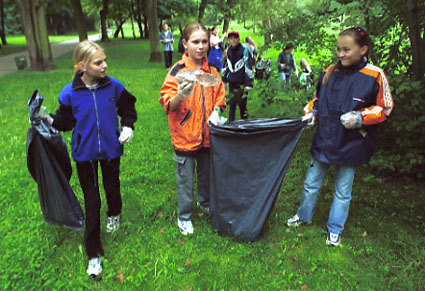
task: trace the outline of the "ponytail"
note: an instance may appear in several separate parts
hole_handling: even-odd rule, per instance
[[[326,73],[323,79],[323,85],[326,85],[328,82],[333,72],[337,66],[337,64],[335,64],[331,66]]]

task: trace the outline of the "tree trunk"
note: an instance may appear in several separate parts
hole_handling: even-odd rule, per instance
[[[144,33],[142,25],[142,21],[141,6],[142,8],[141,0],[136,0],[136,11],[135,15],[139,30],[140,34],[140,38],[142,39],[144,35]]]
[[[424,78],[425,67],[423,53],[421,49],[421,45],[422,39],[420,33],[420,29],[418,15],[418,0],[408,0],[406,5],[407,9],[406,19],[409,29],[409,37],[411,45],[412,57],[412,69],[414,76],[415,80],[423,80]]]
[[[271,44],[272,42],[272,37],[270,32],[271,26],[270,17],[267,17],[263,19],[263,27],[265,31],[264,38],[264,44],[267,45]]]
[[[198,22],[201,22],[201,24],[205,13],[205,10],[207,6],[209,1],[207,0],[201,0],[200,6],[199,7],[198,18]]]
[[[3,45],[7,45],[5,30],[5,25],[4,4],[4,0],[0,0],[0,34],[1,42]],[[1,44],[0,46],[1,48]]]
[[[149,29],[150,51],[150,57],[149,62],[162,62],[162,54],[160,50],[159,33],[158,23],[157,4],[157,0],[146,0],[147,12]]]
[[[74,15],[78,31],[79,39],[80,42],[84,40],[88,39],[88,37],[85,23],[85,19],[81,4],[81,0],[71,0],[71,3],[73,7]]]
[[[229,26],[231,18],[231,14],[232,0],[227,0],[226,3],[226,10],[224,14],[223,26],[223,30],[222,33],[225,34],[226,34],[229,28]]]
[[[365,26],[365,30],[370,33],[371,31],[370,23],[369,10],[369,0],[363,0],[363,4],[364,10],[363,10]],[[376,63],[377,65],[377,60],[375,55],[374,52],[373,46],[373,42],[370,42],[369,53],[369,57],[375,65]]]
[[[106,20],[108,12],[108,8],[109,0],[102,0],[103,6],[101,12],[100,10],[101,26],[101,42],[106,42],[110,41],[108,37],[107,27]]]
[[[45,14],[42,0],[19,0],[18,3],[20,9],[22,21],[24,28],[30,59],[30,70],[45,71],[55,68],[47,32],[47,28],[45,18]]]

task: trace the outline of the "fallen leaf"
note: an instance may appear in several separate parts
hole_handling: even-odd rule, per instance
[[[417,260],[416,262],[415,260],[415,265],[418,266],[421,264],[421,260]]]
[[[299,232],[297,235],[298,238],[301,238],[302,236],[301,232],[300,234]]]
[[[369,234],[365,231],[362,235],[363,237],[367,237],[368,235]]]
[[[300,260],[296,257],[293,257],[294,262],[295,261],[299,261]]]
[[[307,290],[308,288],[307,284],[305,284],[301,286],[300,289],[303,290]]]
[[[121,284],[122,282],[123,284],[123,282],[125,278],[126,277],[122,274],[124,273],[121,273],[117,276]]]
[[[160,234],[163,234],[164,232],[163,228],[162,228],[159,230]]]
[[[158,215],[159,218],[162,218],[163,217],[163,213],[161,211]]]
[[[189,259],[188,259],[185,265],[183,266],[186,267],[190,266],[191,263]]]
[[[177,242],[180,247],[181,243],[181,241],[180,237],[177,241]]]

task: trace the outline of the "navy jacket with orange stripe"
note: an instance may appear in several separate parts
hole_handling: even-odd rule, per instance
[[[210,144],[208,119],[211,114],[216,108],[223,112],[226,108],[224,87],[221,81],[216,85],[211,87],[206,87],[196,82],[192,94],[183,100],[176,111],[169,111],[169,103],[171,98],[177,95],[178,91],[178,83],[175,76],[182,71],[192,71],[198,69],[190,60],[186,52],[180,61],[174,65],[167,75],[161,88],[161,96],[158,101],[160,102],[168,116],[168,120],[172,144],[173,144],[176,153],[182,155],[190,155],[195,153],[202,148],[209,148]],[[216,68],[208,65],[208,61],[204,56],[202,67],[200,68],[203,72],[213,74],[221,80],[221,78]]]
[[[311,150],[313,158],[325,163],[349,166],[356,166],[364,163],[368,163],[373,153],[376,144],[377,124],[386,120],[393,108],[393,102],[387,78],[384,72],[379,68],[370,64],[364,59],[346,68],[338,63],[327,84],[323,84],[324,75],[329,68],[322,73],[318,81],[314,98],[304,109],[305,113],[312,109],[315,113],[318,124]],[[340,115],[351,111],[360,111],[363,117],[363,124],[361,129],[347,129],[341,124]]]

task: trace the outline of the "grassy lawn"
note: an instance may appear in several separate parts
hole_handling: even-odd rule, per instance
[[[27,46],[25,36],[21,35],[15,35],[13,36],[7,36],[6,39],[8,43],[6,46],[2,45],[1,49],[0,50],[0,56],[11,54],[18,52],[27,50]],[[56,43],[73,39],[78,38],[78,35],[61,35],[57,36],[49,36],[50,45],[51,44]],[[91,32],[94,33],[98,33],[96,32]]]
[[[177,226],[177,204],[175,190],[175,168],[166,115],[158,102],[159,90],[166,73],[162,63],[148,63],[149,45],[148,41],[114,40],[106,47],[108,62],[108,74],[117,78],[138,98],[136,105],[139,117],[132,142],[126,146],[121,162],[121,182],[123,201],[122,225],[117,233],[110,235],[105,232],[106,202],[102,191],[101,235],[105,250],[104,271],[101,280],[89,279],[86,274],[87,261],[83,246],[83,232],[77,232],[47,224],[42,217],[36,185],[27,170],[25,149],[26,133],[29,128],[27,102],[35,88],[46,98],[44,105],[52,112],[58,107],[57,97],[60,89],[73,78],[71,55],[55,60],[58,69],[50,72],[18,72],[0,78],[1,97],[0,102],[0,147],[0,196],[2,223],[0,227],[0,290],[421,290],[425,284],[424,213],[424,184],[416,181],[408,181],[388,176],[379,176],[366,166],[360,168],[355,180],[350,213],[342,239],[342,247],[332,248],[325,246],[326,223],[332,198],[334,182],[332,168],[322,188],[312,225],[291,229],[285,227],[285,220],[296,212],[305,174],[308,167],[309,152],[314,130],[305,130],[284,181],[274,208],[268,220],[261,240],[254,243],[243,243],[234,238],[218,235],[212,227],[210,218],[194,207],[193,220],[195,234],[187,237],[180,235]],[[273,117],[253,99],[247,104],[254,117]],[[83,207],[84,202],[73,162],[74,173],[70,183]],[[301,115],[302,105],[288,102],[289,109],[296,117]],[[71,133],[63,133],[69,146]],[[180,57],[175,53],[175,61]]]

